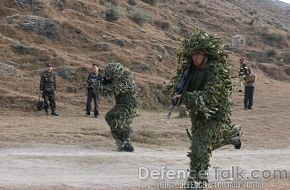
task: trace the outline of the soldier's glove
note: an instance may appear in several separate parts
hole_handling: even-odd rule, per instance
[[[216,112],[212,109],[209,109],[204,100],[203,96],[200,91],[196,91],[192,92],[186,92],[184,95],[184,100],[183,100],[187,108],[188,109],[192,111],[193,113],[198,114],[202,113],[205,117],[207,119],[211,117],[211,115],[215,113]]]

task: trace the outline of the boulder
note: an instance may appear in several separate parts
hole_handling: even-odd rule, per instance
[[[32,15],[25,16],[21,15],[13,15],[15,16],[10,16],[5,18],[5,19],[8,24],[12,24],[16,27],[25,31],[32,32],[36,32],[41,35],[45,36],[51,40],[59,40],[60,38],[60,27],[56,21],[50,19]]]
[[[8,75],[12,76],[16,76],[17,74],[17,72],[14,66],[13,65],[9,65],[5,63],[0,63],[0,72],[1,72]]]
[[[75,70],[73,68],[67,67],[62,67],[64,68],[60,68],[56,70],[56,74],[64,79],[65,79],[69,80],[74,78],[75,74]]]
[[[45,8],[45,3],[44,5],[43,1],[39,0],[15,0],[17,4],[21,7],[26,10],[31,11],[35,13],[41,13]]]
[[[110,41],[110,42],[119,46],[124,47],[125,45],[125,41],[122,39],[114,39]]]
[[[95,51],[110,51],[111,49],[108,43],[102,42],[100,43],[94,44],[92,49]]]
[[[36,51],[36,49],[31,47],[26,46],[18,42],[17,42],[13,44],[12,43],[11,47],[14,52],[22,54],[34,54]]]
[[[17,68],[21,68],[23,66],[21,64],[16,62],[12,60],[7,60],[6,59],[5,64],[13,66]]]
[[[63,11],[64,9],[64,0],[51,0],[52,5],[60,11]]]

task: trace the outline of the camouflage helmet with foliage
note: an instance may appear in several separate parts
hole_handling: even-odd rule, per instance
[[[106,79],[111,81],[110,83],[111,89],[110,89],[115,95],[127,93],[136,94],[137,90],[137,88],[135,82],[133,78],[133,75],[131,71],[120,63],[116,62],[109,62],[106,67],[105,66],[104,72]],[[104,93],[108,93],[104,91]]]
[[[192,33],[189,38],[185,39],[182,43],[181,47],[177,54],[178,58],[178,63],[183,67],[184,64],[190,64],[192,61],[192,53],[196,51],[200,51],[204,53],[211,60],[213,60],[221,62],[227,62],[227,54],[225,54],[222,48],[221,44],[222,44],[220,39],[208,34],[208,33],[195,29]]]

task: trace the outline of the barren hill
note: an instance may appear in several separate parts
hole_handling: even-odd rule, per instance
[[[85,99],[84,81],[89,71],[91,64],[97,63],[102,69],[108,60],[116,60],[124,64],[133,71],[140,90],[140,97],[143,101],[143,106],[149,108],[158,108],[164,100],[161,90],[165,83],[175,73],[176,63],[176,51],[184,37],[188,36],[192,29],[198,28],[221,37],[225,44],[230,43],[231,36],[238,35],[244,35],[247,42],[245,46],[236,48],[227,48],[233,65],[234,73],[238,66],[238,56],[245,56],[250,63],[270,77],[280,80],[289,80],[290,70],[288,66],[290,62],[289,40],[290,36],[290,8],[288,4],[277,1],[263,0],[224,0],[220,1],[200,0],[106,0],[0,0],[0,102],[2,110],[12,109],[30,111],[34,109],[38,96],[39,74],[45,67],[47,63],[53,64],[58,77],[58,106],[64,109],[77,109],[82,106]]]

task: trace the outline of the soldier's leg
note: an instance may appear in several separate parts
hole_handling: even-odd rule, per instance
[[[92,94],[93,91],[92,90],[88,90],[87,94],[86,109],[86,115],[90,115],[91,107],[91,102],[93,97]]]
[[[134,151],[134,148],[131,143],[130,139],[132,132],[130,125],[132,122],[132,118],[128,115],[124,114],[128,111],[120,106],[116,106],[106,114],[105,118],[109,126],[110,126],[112,135],[115,140],[119,150],[128,151]]]
[[[252,109],[253,104],[253,100],[254,88],[255,87],[251,86],[249,88],[249,100],[248,109]]]
[[[97,117],[99,116],[99,98],[98,94],[94,93],[93,100],[94,98],[94,116]]]
[[[59,115],[56,113],[56,109],[55,96],[54,92],[49,93],[49,97],[48,95],[51,110],[51,114],[54,115]]]
[[[130,123],[130,121],[126,121],[126,123],[120,130],[122,138],[122,140],[124,143],[123,149],[122,150],[130,152],[133,152],[134,150],[134,148],[131,142],[131,136],[133,132],[132,128],[130,126],[131,121]]]
[[[108,112],[105,117],[105,119],[107,123],[110,127],[111,131],[111,133],[113,137],[116,141],[116,143],[118,147],[119,150],[123,145],[124,142],[122,140],[121,135],[118,129],[118,119],[114,112],[114,108]]]
[[[44,102],[44,109],[47,116],[48,114],[48,110],[49,106],[48,99],[48,94],[45,92],[43,92],[42,95]]]
[[[241,147],[241,142],[240,137],[241,133],[240,130],[240,126],[236,126],[232,124],[223,124],[222,126],[215,128],[220,131],[216,131],[215,134],[215,138],[213,142],[213,150],[215,150],[224,146],[229,145],[234,145],[236,149],[240,149]]]
[[[247,109],[248,108],[249,98],[249,89],[246,85],[244,95],[244,109]]]
[[[187,182],[187,189],[203,189],[203,184],[207,182],[207,173],[208,171],[212,148],[213,130],[215,126],[215,122],[201,120],[203,121],[194,120],[194,122],[192,122],[192,128],[191,145],[190,149],[191,151],[188,155],[190,158],[190,175]]]
[[[243,77],[241,76],[239,76],[238,89],[239,92],[242,92],[243,90]]]

